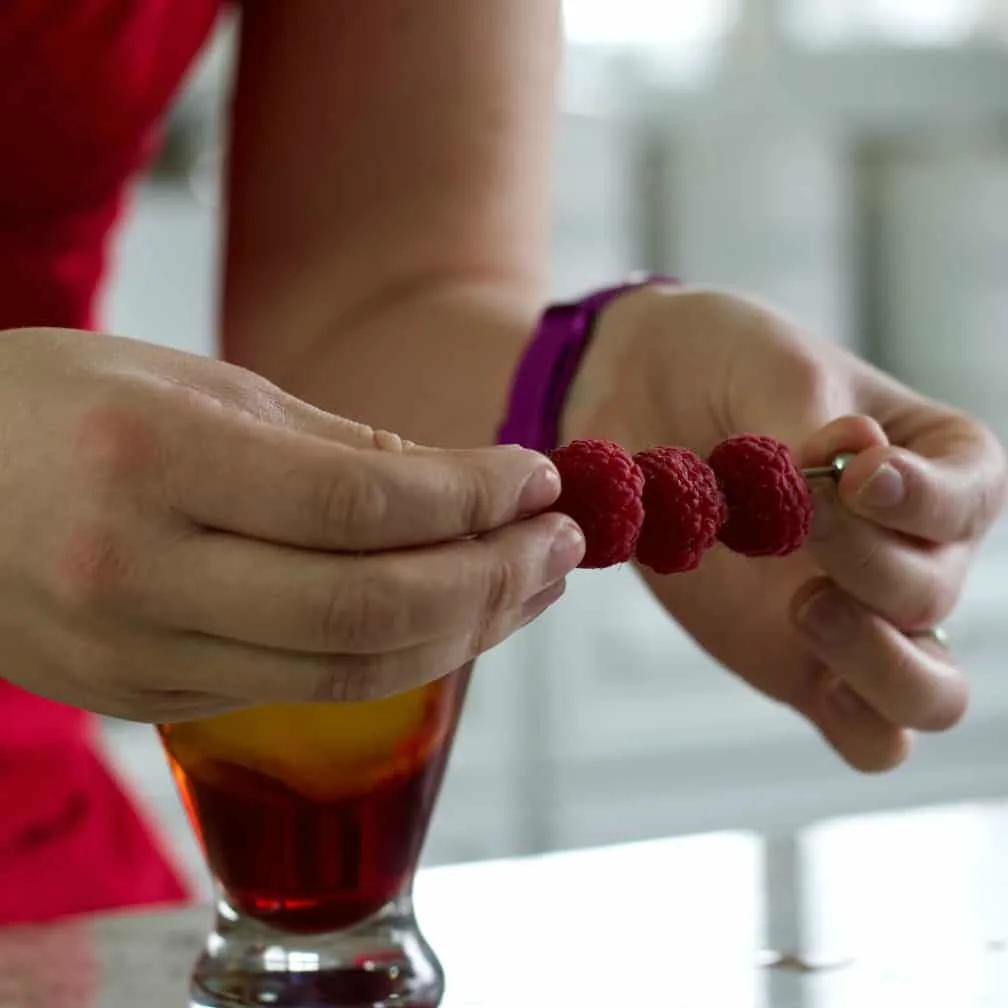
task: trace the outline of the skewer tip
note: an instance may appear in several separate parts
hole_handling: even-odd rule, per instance
[[[802,473],[806,480],[831,479],[838,482],[846,467],[854,457],[854,453],[841,453],[835,457],[829,465],[805,468]]]

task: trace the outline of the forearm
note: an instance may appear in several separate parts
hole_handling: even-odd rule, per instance
[[[254,342],[247,344],[241,362],[317,406],[425,444],[447,447],[464,447],[491,443],[502,415],[514,367],[541,309],[541,295],[533,284],[484,282],[443,283],[376,301],[371,309],[340,329],[319,334],[297,354],[277,354],[275,344],[259,344],[275,351],[257,355]]]
[[[424,0],[422,16],[410,0],[364,3],[353,0],[245,0],[228,183],[228,234],[223,306],[223,354],[321,406],[431,444],[482,444],[493,438],[514,364],[541,307],[548,215],[551,141],[559,44],[559,0]]]

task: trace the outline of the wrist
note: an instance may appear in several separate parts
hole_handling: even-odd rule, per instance
[[[640,334],[646,330],[646,319],[654,311],[655,305],[671,295],[680,295],[683,289],[672,283],[655,281],[619,294],[601,310],[595,322],[595,333],[583,356],[571,383],[560,417],[559,430],[560,444],[582,437],[599,437],[610,425],[606,419],[619,402],[641,401],[647,390],[638,387],[644,370],[640,359],[641,345]],[[612,437],[621,443],[625,438]]]
[[[512,379],[505,412],[497,434],[498,442],[517,443],[534,450],[548,452],[562,442],[563,416],[571,389],[605,308],[625,295],[656,283],[670,285],[676,282],[666,277],[648,277],[596,291],[579,300],[550,306],[542,315],[520,357]]]

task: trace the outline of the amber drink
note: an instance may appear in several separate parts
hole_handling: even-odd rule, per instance
[[[180,794],[221,894],[217,925],[194,976],[191,1004],[209,1007],[261,1004],[347,1008],[362,1006],[434,1006],[441,1000],[441,968],[415,926],[410,895],[412,881],[443,776],[469,675],[463,670],[420,689],[383,700],[364,703],[270,706],[159,729]]]

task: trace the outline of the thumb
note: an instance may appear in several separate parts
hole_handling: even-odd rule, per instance
[[[867,450],[887,446],[889,442],[885,431],[877,421],[865,415],[850,415],[833,420],[822,427],[795,448],[795,460],[802,467],[816,467],[829,465],[839,455],[845,453],[858,454]]]

